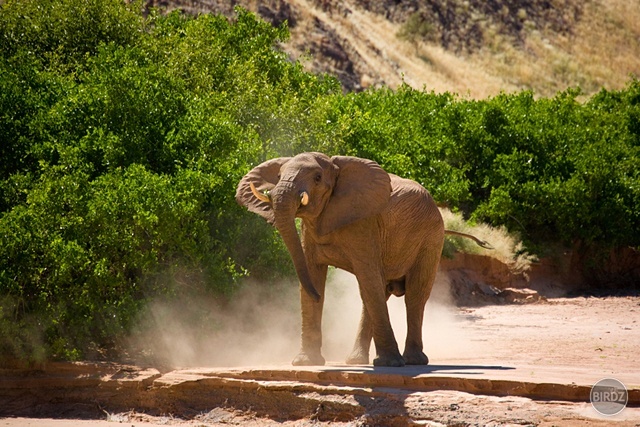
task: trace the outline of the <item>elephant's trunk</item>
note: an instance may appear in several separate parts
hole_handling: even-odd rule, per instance
[[[318,303],[320,296],[313,284],[311,279],[299,236],[296,229],[295,220],[295,213],[301,203],[301,195],[294,189],[290,188],[283,192],[278,192],[272,196],[272,199],[275,218],[275,226],[279,232],[289,252],[302,287],[311,298]]]

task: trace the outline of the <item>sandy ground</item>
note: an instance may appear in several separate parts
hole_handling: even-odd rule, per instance
[[[517,367],[518,376],[530,376],[532,381],[592,384],[603,378],[617,378],[630,389],[640,389],[640,364],[637,358],[640,353],[640,297],[578,298],[552,300],[526,305],[492,305],[475,308],[428,307],[425,329],[426,348],[432,364],[446,366],[492,366]],[[600,417],[588,402],[538,401],[516,396],[500,397],[475,394],[455,390],[429,391],[412,391],[402,394],[402,404],[407,413],[405,425],[421,425],[442,426],[478,425],[607,426],[640,426],[640,408],[627,408],[615,417]],[[368,425],[365,418],[346,422],[319,422],[313,419],[302,419],[295,421],[277,421],[257,418],[250,413],[228,408],[214,408],[211,412],[186,419],[177,416],[153,417],[138,413],[105,414],[103,420],[72,420],[9,418],[0,419],[0,427],[30,426],[39,427],[66,427],[70,426],[109,427],[116,424],[145,427],[182,424],[198,426],[247,425]],[[392,398],[380,401],[382,411]],[[474,376],[473,370],[465,375]]]
[[[516,365],[581,367],[590,369],[595,376],[605,376],[640,369],[640,297],[599,298],[579,297],[570,299],[553,299],[541,304],[488,306],[469,309],[461,309],[458,315],[458,326],[471,351],[463,357],[448,357],[457,360],[476,363],[483,361]],[[640,377],[636,377],[633,386],[640,386]]]

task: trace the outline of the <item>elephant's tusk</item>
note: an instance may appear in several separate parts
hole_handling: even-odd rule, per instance
[[[255,197],[261,201],[268,203],[271,203],[271,200],[269,196],[258,191],[252,182],[249,182],[250,187],[252,192]]]
[[[300,196],[301,196],[301,205],[306,206],[309,202],[309,196],[307,192],[305,191],[303,191]]]

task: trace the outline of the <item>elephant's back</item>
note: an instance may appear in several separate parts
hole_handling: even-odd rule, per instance
[[[392,175],[391,180],[392,191],[388,206],[383,214],[384,228],[387,234],[386,239],[391,246],[399,244],[407,246],[416,245],[421,246],[434,244],[444,239],[444,224],[439,210],[433,198],[427,190],[417,182]]]
[[[432,196],[424,187],[415,181],[403,178],[390,174],[392,191],[387,211],[394,216],[412,220],[417,224],[426,225],[431,224],[436,226],[442,222],[442,217]]]

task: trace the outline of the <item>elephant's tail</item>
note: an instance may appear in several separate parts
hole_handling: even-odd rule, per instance
[[[445,230],[445,234],[460,236],[474,240],[478,245],[486,249],[490,249],[490,250],[494,249],[488,242],[481,240],[474,236],[473,235],[460,232],[451,230]]]

